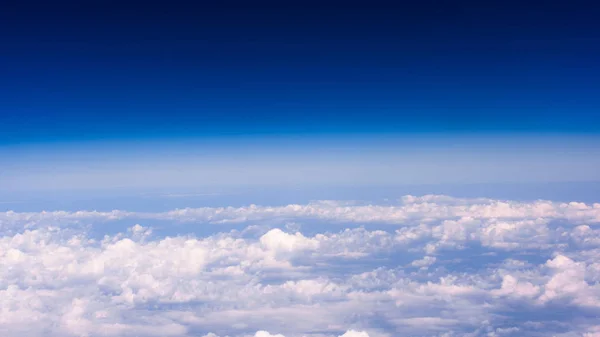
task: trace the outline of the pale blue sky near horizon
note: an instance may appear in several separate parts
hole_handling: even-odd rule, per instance
[[[600,181],[600,149],[598,137],[587,135],[420,135],[408,135],[291,137],[287,136],[237,137],[209,139],[162,139],[142,141],[95,141],[91,142],[31,144],[0,147],[1,208],[25,210],[95,208],[168,208],[258,203],[270,204],[283,202],[295,203],[318,199],[346,199],[377,200],[411,194],[449,194],[455,196],[515,199],[538,199],[598,201],[595,188]]]
[[[169,189],[219,187],[252,187],[352,185],[364,186],[373,185],[424,184],[523,183],[600,181],[600,174],[596,168],[600,165],[600,137],[564,136],[428,136],[420,136],[388,137],[275,137],[204,140],[159,140],[143,142],[88,142],[0,148],[2,171],[0,179],[5,190],[52,190],[126,188]]]

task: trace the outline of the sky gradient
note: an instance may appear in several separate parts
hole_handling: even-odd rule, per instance
[[[539,133],[598,134],[599,128],[600,85],[599,8],[580,2],[511,5],[505,2],[462,2],[424,1],[417,4],[374,4],[368,7],[355,5],[263,3],[230,6],[180,2],[167,7],[160,5],[87,1],[26,4],[18,2],[7,2],[0,12],[0,66],[3,74],[0,80],[0,145],[108,139],[137,141],[157,139],[276,135],[418,134],[429,133]]]
[[[126,142],[122,140],[111,142],[104,141],[39,145],[22,145],[0,151],[3,165],[0,181],[5,191],[47,191],[105,189],[166,190],[171,189],[204,192],[208,189],[223,188],[321,187],[444,184],[592,182],[600,181],[600,149],[598,136],[513,136],[509,137],[438,135],[391,137],[355,136],[351,137],[245,137],[220,139]]]

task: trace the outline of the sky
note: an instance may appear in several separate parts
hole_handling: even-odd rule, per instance
[[[600,164],[600,137],[593,135],[563,137],[557,136],[525,136],[499,137],[435,135],[400,137],[351,136],[347,138],[306,136],[295,139],[282,135],[275,137],[271,136],[187,141],[144,141],[140,143],[108,142],[90,142],[56,145],[24,145],[3,150],[3,173],[0,180],[6,191],[44,191],[125,189],[139,192],[157,190],[168,192],[185,190],[197,193],[216,189],[292,187],[318,187],[449,184],[600,182],[600,174],[597,169]]]
[[[0,20],[2,34],[0,96],[2,102],[1,145],[106,139],[129,140],[182,137],[225,137],[233,135],[314,134],[332,135],[398,133],[598,133],[597,115],[600,68],[598,42],[598,6],[578,1],[553,4],[492,2],[459,2],[425,1],[414,4],[377,3],[370,6],[356,4],[263,2],[231,5],[176,1],[173,5],[109,1],[12,3],[3,4]]]
[[[600,331],[600,90],[600,6],[592,2],[422,1],[416,3],[290,2],[183,2],[89,1],[5,1],[0,7],[0,333],[8,337],[192,336],[199,337],[505,337],[517,336],[600,337]]]
[[[166,5],[92,1],[25,4],[20,2],[7,2],[0,14],[0,29],[3,33],[0,54],[0,147],[2,170],[0,180],[6,190],[108,188],[175,188],[206,189],[208,185],[255,185],[499,183],[597,181],[599,83],[598,8],[582,2],[513,5],[505,2],[422,2],[408,5],[385,3],[369,5],[320,3],[268,3],[223,5],[182,2]]]

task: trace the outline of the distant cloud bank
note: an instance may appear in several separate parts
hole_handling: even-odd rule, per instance
[[[320,201],[302,205],[178,209],[166,212],[150,213],[119,211],[36,212],[28,213],[10,212],[0,213],[0,331],[3,336],[141,336],[270,337],[515,336],[600,336],[600,204],[566,203],[547,201],[523,202],[487,199],[463,199],[437,195],[408,196],[387,204],[332,201]],[[152,226],[157,221],[188,230],[190,234],[159,235]],[[115,222],[125,227],[118,234],[92,235]],[[204,236],[193,234],[195,228],[213,228],[213,232]],[[241,229],[224,229],[226,224],[239,224]]]

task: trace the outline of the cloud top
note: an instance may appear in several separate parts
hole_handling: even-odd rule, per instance
[[[595,336],[600,330],[596,318],[600,311],[600,204],[501,201],[488,199],[460,199],[444,196],[405,197],[393,204],[381,205],[329,201],[300,205],[182,209],[159,213],[78,211],[74,212],[1,213],[0,220],[0,332],[4,336],[125,336],[290,337],[311,336],[334,337],[449,336],[534,336],[538,333],[560,336]],[[177,226],[187,224],[190,234],[160,235],[147,224],[155,221]],[[93,235],[113,222],[128,226],[115,234]],[[192,234],[196,226],[213,228],[208,235]],[[223,226],[233,223],[241,225],[242,230],[226,230]],[[285,224],[291,219],[298,225],[292,230]],[[310,232],[297,229],[316,224]]]

